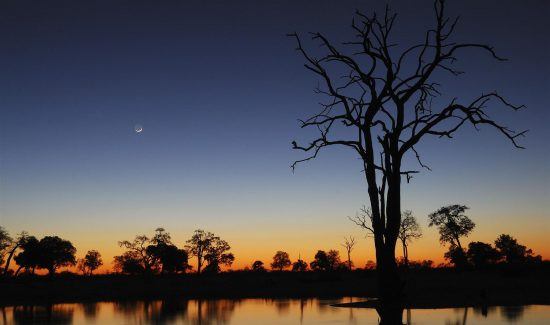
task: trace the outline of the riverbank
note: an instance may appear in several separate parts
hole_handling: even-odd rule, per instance
[[[70,275],[63,275],[52,278],[44,277],[25,277],[0,280],[0,305],[6,306],[71,302],[82,302],[130,300],[192,299],[253,298],[321,298],[353,296],[358,297],[376,297],[377,293],[375,272],[371,271],[355,271],[340,273],[327,273],[305,272],[301,273],[281,272],[256,273],[250,272],[231,272],[214,275],[194,275],[152,276],[100,275],[89,277]],[[434,308],[457,307],[480,305],[511,305],[550,304],[550,271],[547,267],[516,273],[497,271],[478,271],[458,272],[448,269],[410,271],[405,289],[407,307],[416,308]],[[352,307],[372,307],[372,303],[355,303]]]

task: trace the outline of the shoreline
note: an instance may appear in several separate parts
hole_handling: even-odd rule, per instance
[[[376,297],[377,290],[375,273],[371,271],[355,271],[342,273],[329,273],[305,272],[301,273],[283,272],[254,273],[250,272],[231,272],[214,275],[200,275],[193,274],[156,276],[99,275],[90,277],[61,275],[54,278],[43,277],[10,279],[0,280],[0,306],[34,305],[45,304],[141,300],[202,299],[278,299],[335,298],[350,297],[363,298],[367,301],[349,303],[333,304],[337,307],[374,308],[376,303],[366,297]],[[410,271],[405,289],[404,308],[429,309],[484,306],[550,305],[550,270],[542,269],[529,271],[522,274],[510,275],[494,271],[485,272],[473,271],[459,273],[451,270],[438,270]]]

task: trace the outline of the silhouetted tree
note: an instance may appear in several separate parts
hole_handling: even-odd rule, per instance
[[[466,254],[469,262],[476,268],[481,269],[486,267],[489,265],[497,263],[500,258],[500,253],[494,248],[490,244],[481,242],[471,242],[468,246],[468,250]]]
[[[39,241],[39,250],[41,254],[39,261],[38,267],[49,271],[50,276],[54,275],[56,270],[60,267],[69,266],[74,266],[76,263],[75,255],[76,253],[76,249],[70,241],[64,240],[56,236],[46,236]]]
[[[303,272],[307,270],[308,266],[308,264],[303,260],[299,257],[297,261],[293,263],[292,264],[292,271],[297,272]]]
[[[341,245],[346,249],[347,255],[347,261],[348,265],[347,266],[348,270],[352,270],[352,266],[353,266],[351,259],[351,253],[356,243],[354,238],[350,236],[349,238],[345,238],[345,240],[343,244]]]
[[[4,263],[4,257],[13,240],[9,235],[9,234],[1,225],[0,227],[0,265],[1,267]]]
[[[501,234],[495,241],[495,246],[500,254],[503,258],[506,263],[511,264],[524,263],[528,261],[541,260],[541,256],[533,257],[532,250],[523,245],[519,244],[515,238],[509,235],[505,234]]]
[[[422,236],[421,229],[415,218],[410,210],[407,210],[402,213],[402,219],[400,227],[398,236],[401,242],[403,250],[404,265],[408,268],[408,246],[409,242]]]
[[[220,266],[221,265],[231,266],[235,258],[233,254],[229,252],[231,248],[229,244],[224,240],[220,239],[219,237],[215,236],[210,242],[210,244],[207,248],[204,257],[207,263],[207,265],[204,270],[206,272],[213,273],[217,273],[221,271]]]
[[[438,229],[440,236],[440,242],[443,244],[449,243],[450,245],[449,251],[445,254],[445,258],[449,259],[456,266],[460,268],[467,265],[466,253],[461,244],[460,237],[467,237],[475,227],[475,223],[467,216],[463,213],[469,208],[463,205],[450,205],[442,207],[429,215],[429,227],[436,226]]]
[[[286,268],[288,268],[291,264],[288,253],[281,251],[277,251],[275,255],[273,257],[273,261],[271,264],[271,268],[274,269],[281,271]]]
[[[151,273],[160,267],[159,266],[158,259],[148,248],[152,243],[151,239],[145,235],[137,235],[133,241],[124,240],[119,242],[119,246],[127,249],[128,250],[119,256],[115,256],[115,268],[125,273],[129,273],[133,274],[142,272],[147,273]]]
[[[381,309],[382,323],[398,323],[402,319],[393,317],[401,309],[396,302],[400,299],[402,286],[395,258],[395,248],[401,221],[401,179],[404,175],[408,181],[416,171],[407,169],[402,163],[407,154],[414,154],[421,166],[426,167],[414,147],[423,139],[430,137],[451,137],[464,125],[493,127],[519,147],[515,140],[525,132],[516,133],[490,118],[487,108],[488,102],[493,99],[514,110],[522,107],[510,104],[496,92],[483,94],[466,103],[459,103],[456,98],[444,105],[433,105],[433,98],[441,95],[433,76],[442,70],[458,76],[460,72],[450,65],[462,50],[470,48],[479,49],[487,52],[496,59],[501,60],[490,46],[473,43],[462,43],[449,40],[457,21],[450,20],[444,16],[444,0],[435,0],[435,26],[427,31],[422,41],[397,53],[399,48],[390,36],[396,15],[387,10],[385,14],[369,16],[358,12],[352,24],[355,39],[344,44],[350,51],[343,51],[321,33],[312,33],[313,40],[318,41],[325,53],[321,54],[306,50],[297,34],[290,34],[297,40],[297,50],[305,57],[305,67],[317,75],[325,87],[316,91],[329,97],[319,113],[302,121],[302,127],[312,127],[321,134],[306,145],[299,145],[294,141],[292,147],[312,154],[294,163],[293,168],[298,163],[315,158],[321,149],[333,146],[341,146],[353,149],[362,160],[372,215],[372,222],[369,228],[373,229],[382,304],[388,306]]]
[[[310,264],[311,270],[326,271],[331,271],[336,270],[341,263],[338,251],[334,250],[330,250],[328,253],[322,250],[318,250],[313,260]]]
[[[256,260],[258,261],[254,261],[251,267],[252,271],[259,272],[265,272],[266,270],[262,261]]]
[[[11,240],[11,243],[8,254],[8,257],[4,267],[4,275],[8,274],[10,264],[13,257],[16,252],[24,243],[28,235],[28,233],[24,231],[22,231],[17,237],[15,240]]]
[[[159,268],[161,273],[173,273],[184,272],[189,268],[188,261],[188,254],[184,249],[179,249],[172,243],[170,234],[160,227],[155,230],[155,234],[146,249],[146,254],[152,257],[152,264]]]
[[[190,256],[194,256],[197,257],[197,273],[201,274],[201,269],[204,262],[204,258],[207,253],[208,248],[215,237],[214,233],[208,232],[203,231],[205,230],[197,229],[194,233],[191,239],[187,241],[186,249]]]
[[[98,251],[94,250],[89,250],[91,251],[88,251],[84,258],[79,260],[78,263],[78,269],[82,271],[84,275],[92,275],[93,271],[94,271],[100,267],[103,263],[101,256],[101,255]]]
[[[39,240],[33,236],[26,236],[24,243],[20,245],[21,251],[13,258],[19,267],[18,268],[14,275],[17,276],[23,267],[27,273],[34,274],[37,267],[38,267],[42,253],[41,254],[40,244]]]

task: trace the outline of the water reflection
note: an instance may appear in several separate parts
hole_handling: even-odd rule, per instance
[[[319,323],[360,324],[378,324],[379,318],[375,310],[364,308],[342,308],[330,306],[335,303],[352,302],[362,300],[357,298],[344,298],[335,300],[301,299],[256,299],[234,300],[171,300],[149,301],[128,301],[93,303],[26,306],[6,307],[0,308],[2,324],[154,324],[187,324],[191,325],[230,324],[315,324]],[[406,324],[444,324],[453,325],[476,324],[497,324],[513,322],[520,322],[532,324],[545,324],[550,317],[550,306],[509,306],[505,307],[486,307],[443,309],[404,309],[403,320]]]

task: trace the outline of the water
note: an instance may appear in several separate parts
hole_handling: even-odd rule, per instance
[[[114,302],[59,304],[46,306],[36,306],[0,307],[1,317],[3,324],[148,324],[217,324],[258,324],[262,325],[281,324],[378,324],[378,316],[375,310],[360,308],[342,308],[329,306],[334,303],[358,301],[360,298],[346,298],[334,300],[306,299],[254,299],[232,300],[201,300]],[[438,309],[416,309],[404,311],[403,320],[409,324],[444,324],[448,325],[463,324],[550,324],[550,306],[540,306],[503,307],[490,307],[486,309],[468,308]]]

